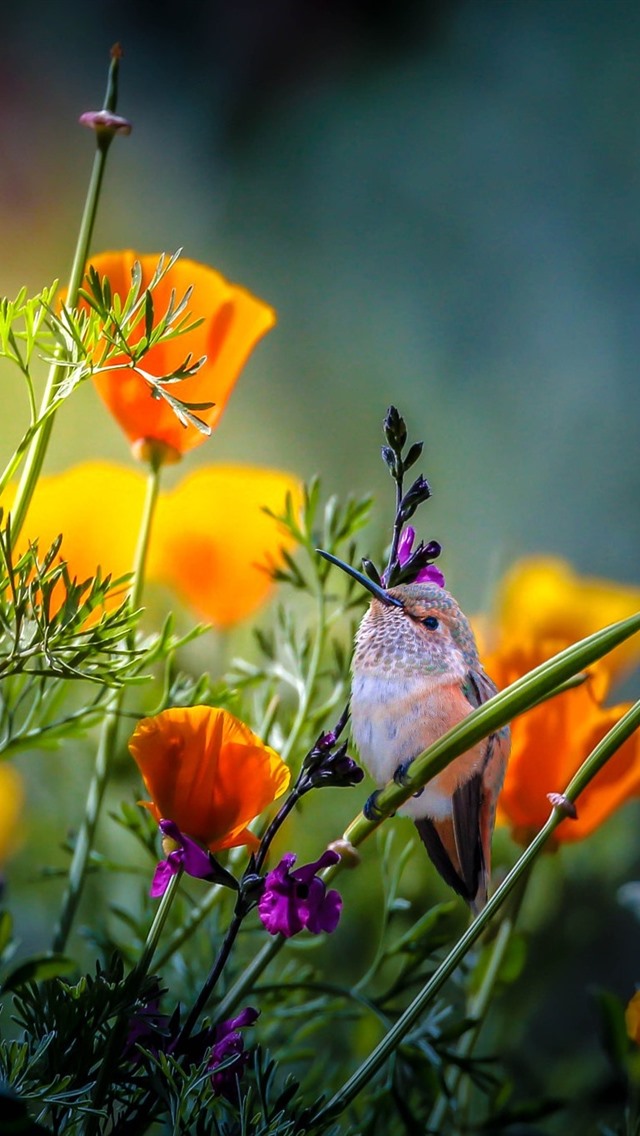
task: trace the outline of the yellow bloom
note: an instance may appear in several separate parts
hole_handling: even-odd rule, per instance
[[[170,585],[185,603],[218,628],[226,628],[253,613],[265,599],[272,585],[264,563],[277,560],[280,547],[291,546],[291,537],[263,511],[265,505],[275,513],[282,510],[287,492],[292,494],[296,503],[300,498],[300,486],[289,474],[238,465],[221,465],[197,469],[172,491],[163,495],[159,503],[149,567],[150,575]]]
[[[215,270],[191,260],[179,258],[153,291],[154,312],[160,317],[167,310],[172,290],[180,301],[188,289],[193,288],[187,309],[193,320],[202,319],[202,323],[191,331],[158,344],[147,353],[141,365],[144,370],[157,377],[165,377],[181,367],[189,353],[193,362],[206,355],[206,362],[194,375],[171,387],[171,393],[185,403],[213,403],[211,407],[195,410],[196,415],[213,429],[217,425],[240,372],[257,342],[275,324],[275,312],[245,289],[230,283]],[[129,439],[141,451],[140,443],[159,443],[178,456],[206,441],[206,436],[191,424],[183,426],[165,399],[153,398],[150,384],[128,366],[95,377],[97,390]],[[125,298],[131,288],[131,270],[136,260],[141,264],[143,289],[147,287],[157,267],[159,255],[141,255],[131,250],[104,253],[91,258],[91,265],[110,282],[112,294]],[[143,335],[141,325],[134,336],[134,343]]]
[[[94,461],[83,463],[63,472],[40,477],[30,505],[19,547],[23,550],[29,541],[37,541],[41,559],[55,539],[62,533],[61,557],[67,561],[71,577],[82,581],[94,576],[98,566],[104,575],[110,573],[114,579],[131,572],[145,493],[145,478],[140,472],[107,462]],[[16,488],[11,485],[3,497],[2,505],[9,512]],[[121,602],[124,590],[112,602]]]
[[[21,776],[13,766],[3,762],[0,766],[0,865],[4,864],[10,855],[18,841],[18,830],[24,802],[24,790]]]
[[[506,575],[501,583],[497,608],[498,626],[506,631],[512,641],[555,639],[573,643],[616,621],[629,617],[640,610],[640,589],[596,577],[579,577],[564,560],[548,557],[536,557],[517,562]],[[605,658],[612,677],[640,661],[640,636],[633,636]]]
[[[291,546],[291,537],[261,510],[264,505],[281,512],[287,492],[300,499],[300,485],[292,476],[284,472],[239,466],[202,467],[174,489],[160,493],[150,544],[147,577],[168,584],[185,603],[219,628],[226,628],[247,617],[266,599],[272,582],[263,568],[266,561],[278,562],[281,547]],[[109,462],[85,462],[62,473],[40,478],[27,517],[23,542],[38,539],[41,556],[60,533],[64,533],[61,554],[68,563],[72,578],[87,579],[99,568],[117,578],[131,571],[145,495],[145,475]],[[8,490],[1,503],[10,510],[14,489]]]
[[[240,845],[257,847],[258,841],[246,826],[268,805],[284,793],[290,781],[289,769],[275,751],[264,745],[246,725],[225,710],[203,706],[167,710],[138,724],[129,744],[129,749],[139,767],[152,800],[144,803],[157,820],[168,819],[174,821],[182,832],[205,845],[213,852]]]
[[[638,990],[631,999],[626,1008],[625,1017],[627,1032],[630,1039],[638,1045],[640,1045],[640,990]]]

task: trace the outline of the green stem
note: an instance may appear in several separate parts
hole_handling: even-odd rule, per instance
[[[568,815],[563,807],[554,807],[548,820],[484,908],[417,996],[368,1057],[313,1120],[314,1126],[323,1126],[332,1121],[349,1105],[380,1069],[456,969],[532,864],[554,830]],[[633,706],[607,734],[583,763],[562,795],[573,803],[599,771],[640,725],[640,701]]]
[[[99,202],[107,155],[113,135],[110,131],[96,131],[97,145],[67,291],[66,302],[69,307],[76,306],[90,245]],[[53,425],[54,414],[48,414],[30,445],[12,509],[12,537],[15,542],[20,534],[44,460]],[[57,388],[66,375],[66,368],[55,362],[50,369],[40,409],[39,419],[47,413],[56,396]],[[104,110],[115,111],[117,99],[117,83],[119,64],[119,53],[114,51],[111,59],[104,105]],[[60,348],[57,357],[62,357]]]
[[[512,916],[507,916],[502,922],[493,946],[491,956],[480,987],[474,999],[469,1004],[468,1015],[475,1023],[466,1032],[456,1049],[456,1056],[461,1059],[467,1058],[471,1055],[491,1000],[496,982],[513,932],[514,920]],[[446,1078],[447,1093],[442,1091],[434,1107],[427,1125],[427,1132],[439,1133],[451,1100],[455,1095],[463,1075],[462,1066],[456,1065]]]
[[[125,690],[124,686],[115,693],[108,706],[102,726],[92,781],[89,788],[83,821],[76,840],[66,889],[63,899],[59,921],[55,929],[52,944],[52,951],[60,953],[64,950],[84,887],[89,858],[94,840],[102,803],[111,772],[116,747],[120,716]],[[160,469],[156,464],[150,467],[144,508],[142,516],[130,590],[132,610],[137,610],[142,593],[151,526],[159,491]]]
[[[377,804],[390,812],[456,757],[470,749],[475,743],[547,697],[559,687],[562,691],[579,672],[640,629],[640,615],[610,626],[565,650],[511,685],[472,713],[461,723],[450,730],[412,763],[410,781],[405,789],[393,782],[388,784],[377,799]],[[247,969],[227,992],[222,1004],[225,1016],[241,1000],[287,941],[284,937],[278,936],[264,946]],[[357,847],[377,828],[384,818],[382,811],[379,820],[367,820],[362,813],[351,822],[343,837]],[[326,883],[332,880],[342,868],[340,863],[321,874]]]
[[[181,879],[181,869],[170,881],[161,899],[140,956],[126,980],[127,987],[134,993],[139,987],[148,971],[171,906]],[[96,1110],[100,1109],[109,1086],[113,1066],[120,1057],[130,1023],[129,1015],[125,1013],[118,1016],[111,1031],[97,1077],[92,1099],[92,1108]],[[88,1122],[87,1135],[99,1129],[100,1117],[93,1112]]]

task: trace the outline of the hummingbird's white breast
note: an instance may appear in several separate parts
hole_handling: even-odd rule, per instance
[[[382,675],[368,671],[355,672],[353,679],[351,711],[353,736],[362,761],[378,785],[382,786],[391,778],[398,766],[411,760],[424,750],[471,710],[470,705],[466,710],[457,700],[451,704],[451,675],[430,675],[427,680],[423,675]],[[451,791],[438,775],[428,784],[420,795],[407,801],[398,811],[404,815],[442,819],[451,815]]]

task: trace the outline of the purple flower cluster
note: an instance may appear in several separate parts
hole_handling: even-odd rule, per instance
[[[214,1092],[232,1101],[237,1098],[237,1080],[249,1060],[249,1055],[244,1049],[244,1039],[240,1030],[254,1024],[259,1015],[259,1011],[251,1007],[247,1007],[235,1017],[224,1021],[215,1027],[208,1069],[211,1075],[211,1082]]]
[[[258,910],[261,921],[271,935],[281,934],[288,938],[305,928],[315,935],[324,932],[331,933],[336,929],[341,915],[342,898],[336,890],[327,891],[325,883],[316,876],[319,871],[338,862],[340,858],[337,852],[327,849],[317,861],[300,867],[295,871],[290,871],[296,859],[295,853],[286,853],[280,862],[266,877],[264,890],[258,904]]]
[[[403,566],[411,559],[413,544],[416,536],[415,529],[411,526],[406,526],[403,530],[398,544],[397,557],[399,565]],[[425,582],[432,582],[437,584],[442,587],[445,587],[445,577],[439,568],[433,564],[429,564],[418,571],[414,582],[420,583]]]

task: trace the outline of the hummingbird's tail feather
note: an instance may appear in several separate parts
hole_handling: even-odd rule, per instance
[[[481,774],[476,774],[458,787],[452,796],[452,816],[435,821],[428,817],[416,819],[415,824],[429,856],[437,870],[448,885],[468,902],[475,913],[485,905],[487,893],[487,873],[480,832],[479,820],[483,799]]]

